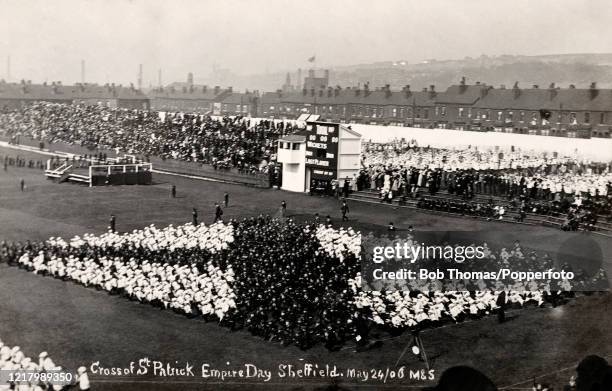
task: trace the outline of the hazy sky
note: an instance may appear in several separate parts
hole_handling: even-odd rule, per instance
[[[135,82],[139,63],[144,64],[144,85],[157,81],[157,69],[162,68],[164,82],[184,80],[189,70],[199,77],[210,74],[213,63],[241,74],[259,73],[307,67],[306,59],[316,53],[318,66],[355,64],[389,60],[417,61],[429,58],[446,59],[480,55],[612,52],[612,7],[609,0],[246,0],[189,1],[135,0],[0,0],[0,77],[6,78],[6,59],[10,54],[12,79],[30,79],[36,82],[58,80],[68,84],[80,80],[80,60],[86,60],[86,79],[90,82]]]

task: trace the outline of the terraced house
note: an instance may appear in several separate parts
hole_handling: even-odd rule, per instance
[[[373,89],[367,83],[363,86],[343,88],[339,86],[298,91],[266,93],[261,97],[259,115],[266,118],[293,119],[304,113],[319,114],[322,120],[351,123],[378,124],[430,128],[444,128],[477,131],[490,131],[570,137],[610,137],[612,126],[612,89],[599,89],[595,82],[588,88],[579,89],[572,85],[568,88],[559,88],[553,83],[547,89],[536,86],[522,88],[516,83],[511,89],[504,86],[496,88],[478,82],[469,86],[463,77],[459,84],[451,86],[439,93],[433,85],[420,91],[412,91],[409,85],[398,91],[392,91],[388,85]]]
[[[95,84],[79,83],[72,85],[64,85],[60,82],[55,82],[39,84],[33,84],[29,81],[22,80],[18,83],[7,83],[0,80],[0,110],[14,109],[35,101],[44,101],[69,104],[105,105],[109,107],[133,109],[150,109],[149,99],[146,95],[132,85],[128,87],[112,84],[99,85]]]

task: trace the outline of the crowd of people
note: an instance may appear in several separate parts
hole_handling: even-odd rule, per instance
[[[41,243],[1,243],[0,260],[40,274],[71,281],[192,316],[200,316],[236,330],[244,328],[256,335],[285,344],[293,344],[305,349],[320,342],[334,350],[350,339],[367,340],[368,331],[373,323],[392,329],[401,330],[449,321],[459,321],[467,317],[480,317],[496,311],[500,292],[487,289],[464,292],[419,287],[405,292],[397,292],[385,286],[377,286],[378,291],[363,291],[360,280],[362,243],[362,235],[350,229],[336,229],[322,224],[296,223],[287,218],[276,219],[260,216],[239,221],[217,222],[209,226],[188,224],[160,229],[152,226],[122,234],[111,231],[100,236],[90,235],[77,236],[68,241],[55,237]],[[538,306],[556,297],[537,287],[533,289],[506,293],[507,300],[514,305],[521,306],[531,302]],[[523,255],[519,248],[508,252],[504,250],[496,256],[516,266],[521,261],[537,262],[534,254]]]
[[[532,213],[567,217],[563,229],[575,229],[579,226],[594,227],[599,216],[612,220],[612,168],[610,163],[596,163],[575,158],[513,150],[503,151],[499,149],[481,150],[474,148],[455,150],[420,148],[414,143],[396,142],[384,144],[366,144],[363,152],[362,168],[355,180],[358,190],[368,189],[378,191],[382,202],[389,202],[398,198],[400,203],[409,198],[421,199],[420,205],[426,209],[451,210],[464,214],[499,217],[510,208],[517,212],[520,221],[527,213]],[[458,202],[451,197],[444,202],[425,198],[439,193],[447,194],[463,199]],[[479,196],[489,197],[489,202],[473,200]]]
[[[421,197],[417,203],[417,207],[422,209],[439,211],[477,217],[484,217],[490,219],[503,219],[506,214],[506,208],[503,206],[495,205],[491,202],[471,202],[463,200],[444,199]]]
[[[511,206],[521,217],[527,213],[548,214],[567,217],[563,229],[573,230],[581,226],[595,227],[599,215],[612,220],[612,171],[610,163],[597,163],[571,156],[561,156],[555,153],[539,153],[510,149],[472,147],[454,150],[422,147],[414,140],[397,140],[383,144],[367,142],[363,144],[361,172],[353,177],[319,184],[315,181],[310,186],[311,192],[347,197],[350,192],[366,189],[378,191],[382,201],[414,199],[443,192],[460,197],[467,202],[479,195],[511,200],[515,206],[502,205],[498,200],[490,207],[508,210]],[[239,117],[216,119],[203,115],[122,109],[109,107],[40,102],[0,114],[0,129],[9,137],[23,136],[49,143],[61,141],[95,150],[114,150],[119,152],[210,164],[217,169],[235,168],[242,172],[267,172],[275,183],[280,181],[280,172],[275,163],[277,138],[283,134],[292,132],[295,125],[265,121],[254,123],[249,119]],[[440,209],[457,208],[479,216],[487,204],[478,209],[477,202],[472,205],[445,205]],[[439,209],[434,201],[427,208]],[[97,152],[91,155],[98,158],[103,153]],[[30,161],[32,167],[41,163]]]
[[[0,390],[39,391],[52,390],[56,391],[67,390],[68,388],[82,390],[90,390],[89,378],[85,367],[80,367],[75,375],[55,363],[49,356],[47,352],[41,352],[37,360],[29,357],[23,352],[19,346],[9,346],[0,339],[0,369],[3,373],[3,384],[0,384]],[[59,378],[60,373],[64,376]]]
[[[45,164],[43,160],[37,159],[26,159],[25,157],[17,155],[0,155],[0,159],[3,163],[3,167],[4,171],[7,171],[9,167],[28,168],[41,170],[45,168]]]
[[[119,235],[114,228],[102,235],[87,234],[66,240],[54,236],[43,242],[0,243],[0,261],[43,275],[65,280],[194,317],[202,317],[235,330],[244,329],[265,339],[306,349],[321,343],[333,351],[352,339],[364,345],[373,326],[392,331],[416,330],[498,313],[500,308],[559,303],[574,295],[568,280],[555,288],[527,285],[506,289],[440,289],[435,285],[399,289],[388,282],[377,282],[365,290],[361,260],[364,243],[372,238],[354,231],[316,223],[297,223],[285,217],[285,203],[279,220],[263,216],[224,223],[216,212],[214,225],[199,224],[194,209],[194,223],[160,228],[152,226]],[[575,230],[582,224],[594,226],[599,216],[612,214],[612,171],[609,164],[599,164],[553,155],[470,148],[463,150],[422,149],[414,140],[383,144],[364,144],[362,170],[356,177],[313,186],[315,190],[346,197],[353,191],[368,189],[379,191],[382,201],[412,197],[418,200],[417,207],[502,220],[511,207],[521,220],[527,212],[568,217],[563,229]],[[277,137],[292,130],[269,122],[254,124],[242,118],[215,120],[207,116],[38,102],[0,115],[0,129],[9,137],[20,135],[48,142],[64,142],[95,150],[105,150],[210,164],[219,169],[232,168],[248,172],[265,172],[275,159]],[[487,258],[515,268],[555,268],[550,258],[517,247],[495,251],[486,247]],[[36,365],[18,350],[0,344],[0,369],[56,369],[52,361],[45,357]],[[107,161],[106,153],[93,152],[88,156],[74,158],[71,163],[83,166],[92,160]],[[4,165],[26,166],[25,159],[4,158]],[[433,196],[443,191],[458,198],[440,199]],[[51,159],[53,167],[66,163],[62,159]],[[43,163],[31,161],[27,165],[39,169]],[[342,210],[344,220],[349,207],[344,203]],[[488,202],[477,199],[478,195],[488,196]]]
[[[178,113],[163,113],[147,110],[133,110],[87,105],[73,105],[39,102],[11,111],[0,113],[0,128],[5,136],[13,138],[17,135],[49,143],[62,142],[87,148],[91,150],[114,150],[118,152],[212,164],[215,168],[235,168],[245,172],[257,172],[266,169],[276,152],[276,139],[291,126],[267,121],[251,123],[249,119],[238,117],[215,120],[205,115]]]

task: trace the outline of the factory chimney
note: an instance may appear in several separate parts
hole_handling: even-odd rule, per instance
[[[81,84],[85,85],[85,60],[81,60]]]
[[[138,80],[137,81],[138,90],[142,90],[143,74],[143,65],[141,64],[139,64]]]

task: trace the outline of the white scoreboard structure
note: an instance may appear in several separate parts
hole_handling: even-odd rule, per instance
[[[313,180],[326,183],[335,179],[341,181],[347,178],[351,179],[360,171],[361,142],[362,138],[360,134],[341,124],[321,121],[307,121],[305,129],[294,134],[286,136],[278,140],[278,162],[282,164],[282,189],[291,191],[300,192],[308,191]]]

